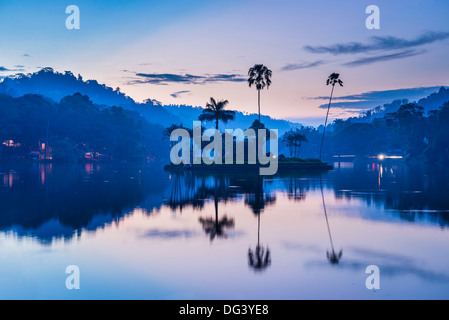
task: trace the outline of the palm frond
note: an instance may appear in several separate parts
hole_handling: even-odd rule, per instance
[[[224,100],[218,101],[211,97],[209,102],[207,103],[205,108],[199,118],[200,121],[222,121],[226,123],[232,120],[234,120],[235,116],[235,112],[233,111],[225,110],[226,106],[229,104],[229,100]]]
[[[261,64],[257,64],[255,65],[249,69],[248,76],[248,80],[247,80],[250,87],[254,85],[256,86],[257,90],[262,90],[265,88],[269,88],[272,82],[271,79],[272,75],[272,71],[270,70],[265,66]]]

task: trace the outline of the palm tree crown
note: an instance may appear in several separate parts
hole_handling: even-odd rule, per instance
[[[339,84],[342,88],[343,86],[343,81],[340,79],[339,78],[340,75],[337,73],[332,73],[328,78],[326,84],[326,85],[330,85],[335,86],[337,84]]]
[[[266,250],[262,247],[258,245],[255,250],[255,251],[250,250],[249,248],[248,255],[248,263],[251,268],[256,272],[262,272],[271,265],[271,261],[270,252],[268,246]]]
[[[204,112],[199,116],[199,121],[215,121],[217,131],[218,129],[219,120],[225,123],[229,123],[228,122],[235,119],[235,111],[225,110],[225,109],[229,102],[228,100],[222,100],[217,102],[214,98],[211,97],[209,102],[206,104],[206,108],[202,111]]]
[[[272,75],[272,71],[262,64],[257,64],[249,69],[248,76],[248,83],[250,87],[255,86],[258,91],[258,99],[259,119],[260,123],[260,91],[265,88],[269,88],[272,82],[271,79]]]
[[[271,79],[272,75],[272,71],[262,64],[257,64],[255,65],[249,69],[248,76],[249,76],[248,81],[250,87],[254,86],[255,85],[257,90],[262,90],[266,87],[268,89],[272,83]]]

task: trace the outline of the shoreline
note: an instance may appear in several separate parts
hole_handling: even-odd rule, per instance
[[[165,170],[171,172],[188,172],[211,173],[258,173],[260,168],[266,167],[259,164],[239,164],[225,165],[227,164],[218,165],[214,164],[210,165],[203,164],[199,165],[177,165],[169,164],[164,167]],[[278,170],[276,174],[286,172],[303,171],[301,172],[318,171],[329,171],[334,169],[334,167],[326,162],[305,162],[307,161],[299,163],[286,163],[280,162],[278,165]]]

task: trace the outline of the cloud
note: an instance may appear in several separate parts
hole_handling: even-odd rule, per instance
[[[28,54],[26,53],[22,55],[24,56],[22,57],[32,57]]]
[[[186,90],[184,91],[180,91],[172,93],[171,96],[174,98],[179,98],[181,95],[186,94],[192,92],[190,91]]]
[[[14,69],[9,69],[3,66],[0,66],[0,72],[13,72],[24,71],[23,66],[14,66],[16,67],[20,67],[22,68]]]
[[[438,272],[418,266],[416,263],[411,264],[387,260],[383,261],[379,260],[383,263],[376,263],[380,266],[382,266],[381,271],[384,276],[390,278],[406,278],[412,276],[417,277],[422,281],[437,283],[440,282],[449,283],[449,274]],[[341,261],[337,267],[341,270],[363,273],[368,265],[373,265],[373,259],[367,258],[359,260],[349,259]],[[306,267],[315,269],[318,267],[329,269],[329,265],[328,261],[321,260],[319,261],[311,261],[306,264]]]
[[[406,50],[406,51],[385,55],[370,57],[357,59],[353,61],[346,63],[343,64],[343,66],[355,67],[360,66],[381,62],[399,59],[416,56],[416,55],[420,55],[426,52],[425,50],[418,51],[416,50]]]
[[[150,230],[146,232],[143,236],[143,237],[150,238],[173,239],[178,238],[191,238],[196,236],[196,233],[192,231],[188,230],[163,230],[153,229],[155,230]]]
[[[305,50],[312,53],[321,54],[328,53],[334,55],[368,53],[378,51],[396,50],[407,49],[429,44],[440,41],[443,41],[449,38],[449,32],[426,32],[415,38],[416,39],[408,40],[392,36],[380,37],[379,36],[371,37],[370,43],[353,42],[347,43],[339,43],[328,46],[311,46],[309,45],[304,47]]]
[[[342,96],[338,97],[334,97],[333,100],[359,101],[363,101],[386,100],[384,99],[392,100],[407,97],[411,97],[414,99],[426,96],[439,90],[443,86],[437,86],[433,87],[425,87],[407,88],[390,90],[376,91],[370,91],[358,94]],[[320,100],[326,100],[330,98],[327,96],[310,97],[309,99]]]
[[[351,110],[351,111],[358,110],[368,110],[387,103],[390,103],[395,100],[403,99],[407,99],[411,101],[416,101],[433,93],[438,91],[442,86],[438,86],[436,87],[427,87],[407,88],[391,90],[377,91],[370,91],[359,94],[342,96],[333,98],[333,101],[342,101],[340,102],[332,102],[332,108],[337,108]],[[308,99],[325,100],[329,99],[328,96],[321,96],[317,97],[312,97]],[[328,105],[327,103],[320,106],[320,108],[326,109]]]
[[[183,74],[156,74],[136,73],[137,79],[132,80],[127,84],[142,84],[146,83],[160,85],[166,85],[169,83],[201,84],[215,82],[242,82],[247,80],[242,75],[234,74],[223,74],[205,75],[197,76],[199,75]]]
[[[290,71],[304,69],[312,68],[318,66],[325,64],[326,62],[322,60],[316,60],[318,61],[310,62],[305,62],[298,64],[288,64],[283,67],[282,67],[281,71]]]

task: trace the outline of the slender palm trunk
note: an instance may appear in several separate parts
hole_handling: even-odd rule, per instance
[[[322,177],[320,174],[320,183],[322,199],[323,207],[324,210],[327,227],[330,241],[331,245],[332,253],[334,253],[335,252],[330,227],[328,219],[327,211],[325,203],[323,187],[322,182]]]
[[[260,247],[260,212],[258,215],[258,238],[257,247]]]
[[[219,128],[219,121],[220,120],[216,119],[216,128],[217,132]]]
[[[258,112],[259,118],[258,116],[259,122],[259,124],[261,119],[260,106],[260,90],[258,90]]]
[[[326,130],[328,119],[330,108],[332,100],[335,84],[334,86],[333,84],[331,94],[328,107],[325,123],[323,133],[321,145],[320,150],[320,162],[322,159],[322,152],[324,141]]]

